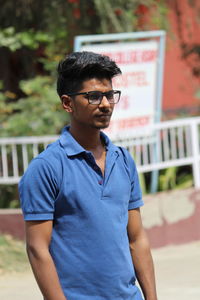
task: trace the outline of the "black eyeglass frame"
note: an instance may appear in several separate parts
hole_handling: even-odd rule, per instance
[[[98,105],[102,102],[103,97],[105,96],[110,104],[115,104],[119,102],[121,94],[121,91],[119,90],[111,90],[107,92],[93,91],[86,92],[74,93],[67,94],[68,96],[85,95],[87,99],[89,104]],[[114,94],[118,94],[119,96],[118,95],[118,100],[116,101],[111,101],[112,100],[107,98],[109,97],[107,95],[111,92],[113,92],[113,100],[114,100]],[[100,95],[99,99],[97,100],[91,100],[90,98],[90,94],[92,93],[99,93]]]

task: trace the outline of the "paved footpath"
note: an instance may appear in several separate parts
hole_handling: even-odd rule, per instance
[[[158,295],[158,300],[200,300],[200,241],[197,241],[190,244],[160,248],[152,251],[154,259],[156,271]],[[30,272],[19,274],[0,275],[0,300],[42,300],[42,297],[38,289],[34,279],[30,270]]]
[[[191,243],[179,246],[173,246],[161,248],[153,251],[153,255],[155,264],[157,281],[158,293],[158,300],[200,300],[200,241]]]

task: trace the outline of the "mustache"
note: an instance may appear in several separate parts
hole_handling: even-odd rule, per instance
[[[96,114],[98,115],[112,115],[113,109],[103,107],[99,109],[99,113]]]
[[[98,117],[103,116],[111,116],[112,114],[112,112],[104,112],[96,114],[96,116],[100,116]]]

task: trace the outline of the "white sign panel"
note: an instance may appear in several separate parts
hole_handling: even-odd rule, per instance
[[[121,98],[119,103],[115,105],[115,108],[109,128],[105,130],[112,139],[123,138],[143,134],[150,134],[149,130],[155,119],[156,101],[156,83],[157,69],[158,47],[158,41],[149,41],[121,43],[94,44],[87,46],[82,46],[80,50],[90,51],[107,55],[113,60],[115,61],[122,71],[122,75],[118,76],[113,79],[113,89],[121,90],[122,93]]]

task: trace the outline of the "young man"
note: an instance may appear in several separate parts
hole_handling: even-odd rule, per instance
[[[77,52],[70,55],[59,64],[57,88],[64,110],[70,114],[71,120],[70,125],[64,128],[60,138],[31,162],[19,185],[20,197],[26,225],[26,238],[28,255],[34,274],[45,300],[141,300],[142,296],[135,282],[137,277],[146,300],[157,300],[156,294],[153,265],[147,238],[142,225],[139,207],[143,205],[136,168],[133,160],[130,155],[125,149],[115,146],[101,130],[109,126],[110,119],[115,105],[120,99],[120,91],[113,90],[112,83],[112,78],[121,73],[117,65],[106,56],[88,52]]]

